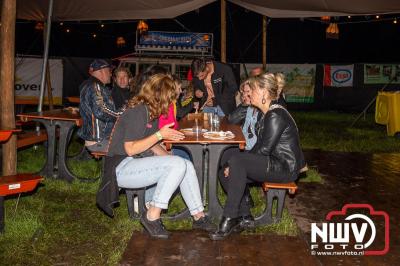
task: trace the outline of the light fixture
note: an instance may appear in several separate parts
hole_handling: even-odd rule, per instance
[[[148,29],[148,26],[146,22],[143,20],[141,20],[138,22],[137,29],[140,33],[141,35],[144,31],[145,33]]]
[[[37,22],[35,26],[35,30],[40,30],[38,31],[44,30],[44,23],[42,22]]]
[[[348,19],[351,19],[351,16],[348,16]]]
[[[69,33],[70,31],[70,29],[66,29],[66,32]]]
[[[102,27],[100,28],[104,28],[105,25],[103,24],[99,25]]]
[[[95,34],[92,35],[94,39],[95,38],[98,36]]]
[[[330,21],[330,16],[322,16],[321,19],[323,21]]]
[[[62,22],[60,22],[59,25],[62,26],[65,24]]]
[[[378,19],[381,17],[378,15],[376,15],[375,18]]]
[[[339,29],[337,23],[330,23],[326,30],[326,38],[333,39],[338,39],[339,37]]]
[[[121,47],[125,46],[126,42],[124,38],[125,37],[119,36],[121,37],[117,37],[116,43],[118,47]]]

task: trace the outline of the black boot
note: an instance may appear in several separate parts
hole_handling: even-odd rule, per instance
[[[247,229],[251,229],[255,227],[255,222],[254,218],[251,214],[247,214],[249,215],[241,216],[241,218],[240,227],[245,230]]]
[[[226,217],[222,217],[222,218],[219,224],[218,229],[215,233],[210,233],[210,238],[213,240],[221,240],[225,238],[231,234],[236,228],[240,227],[241,217],[233,218]]]

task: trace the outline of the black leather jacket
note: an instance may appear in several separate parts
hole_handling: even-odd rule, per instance
[[[279,105],[272,104],[269,111],[260,119],[256,126],[257,138],[257,142],[250,152],[266,156],[267,168],[266,175],[275,175],[280,176],[284,175],[294,181],[298,176],[300,168],[301,169],[306,165],[303,153],[301,149],[298,131],[296,124],[286,109]]]
[[[237,124],[242,125],[244,122],[246,118],[247,110],[249,106],[247,105],[239,104],[234,111],[228,115],[228,122],[232,124]]]

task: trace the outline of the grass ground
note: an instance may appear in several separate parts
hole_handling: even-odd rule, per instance
[[[7,197],[5,202],[6,208],[6,233],[0,236],[0,264],[11,265],[53,265],[61,262],[76,265],[116,265],[130,237],[133,230],[141,230],[139,223],[128,218],[125,196],[120,196],[120,207],[116,209],[116,215],[114,219],[109,218],[101,213],[95,206],[95,196],[99,181],[92,183],[75,182],[69,183],[52,179],[46,179],[38,188],[35,193],[19,197]],[[398,152],[400,147],[400,140],[386,136],[385,128],[374,124],[372,116],[368,116],[366,121],[359,121],[355,128],[349,127],[355,116],[345,114],[306,112],[295,112],[294,115],[299,127],[303,148],[307,149],[311,148],[336,151],[373,152]],[[30,148],[18,152],[18,172],[36,172],[43,166],[45,159],[44,147],[40,146],[36,149]],[[297,227],[293,219],[285,209],[282,222],[278,224],[257,228],[253,233],[272,232],[283,235],[297,235]],[[94,160],[84,161],[69,160],[69,166],[76,175],[83,177],[97,177],[100,172],[100,163]],[[253,187],[251,191],[252,197],[255,202],[254,214],[261,213],[265,205],[263,197],[258,187]],[[305,176],[300,177],[300,182],[324,182],[316,169],[310,169]],[[166,222],[167,228],[175,230],[184,229],[190,229],[192,222],[188,219],[180,222]],[[176,197],[172,203],[169,212],[174,213],[182,209],[184,205],[180,197]],[[80,145],[75,141],[70,148],[70,153],[75,153],[79,151]],[[220,191],[220,200],[224,202],[224,194]]]

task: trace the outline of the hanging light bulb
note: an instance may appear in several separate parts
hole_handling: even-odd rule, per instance
[[[348,19],[351,19],[351,16],[348,16]]]
[[[44,30],[44,23],[42,22],[37,22],[35,26],[35,30],[40,30],[38,31]]]
[[[66,29],[66,32],[69,33],[70,31],[70,29]]]
[[[103,24],[99,25],[102,27],[100,28],[104,28],[105,25]]]
[[[98,36],[95,34],[96,33],[92,34],[93,38],[96,38]]]
[[[378,15],[376,15],[375,18],[378,19],[381,17]]]
[[[121,47],[125,46],[126,42],[124,38],[124,37],[121,36],[116,39],[116,43],[118,47]]]
[[[321,19],[323,21],[329,21],[330,20],[330,16],[322,16]]]
[[[397,18],[395,18],[393,22],[395,24],[397,24]]]
[[[148,26],[146,22],[143,20],[141,20],[138,22],[137,29],[140,33],[141,35],[144,31],[145,33],[148,29]]]
[[[60,22],[59,25],[62,26],[65,24],[62,22]]]

